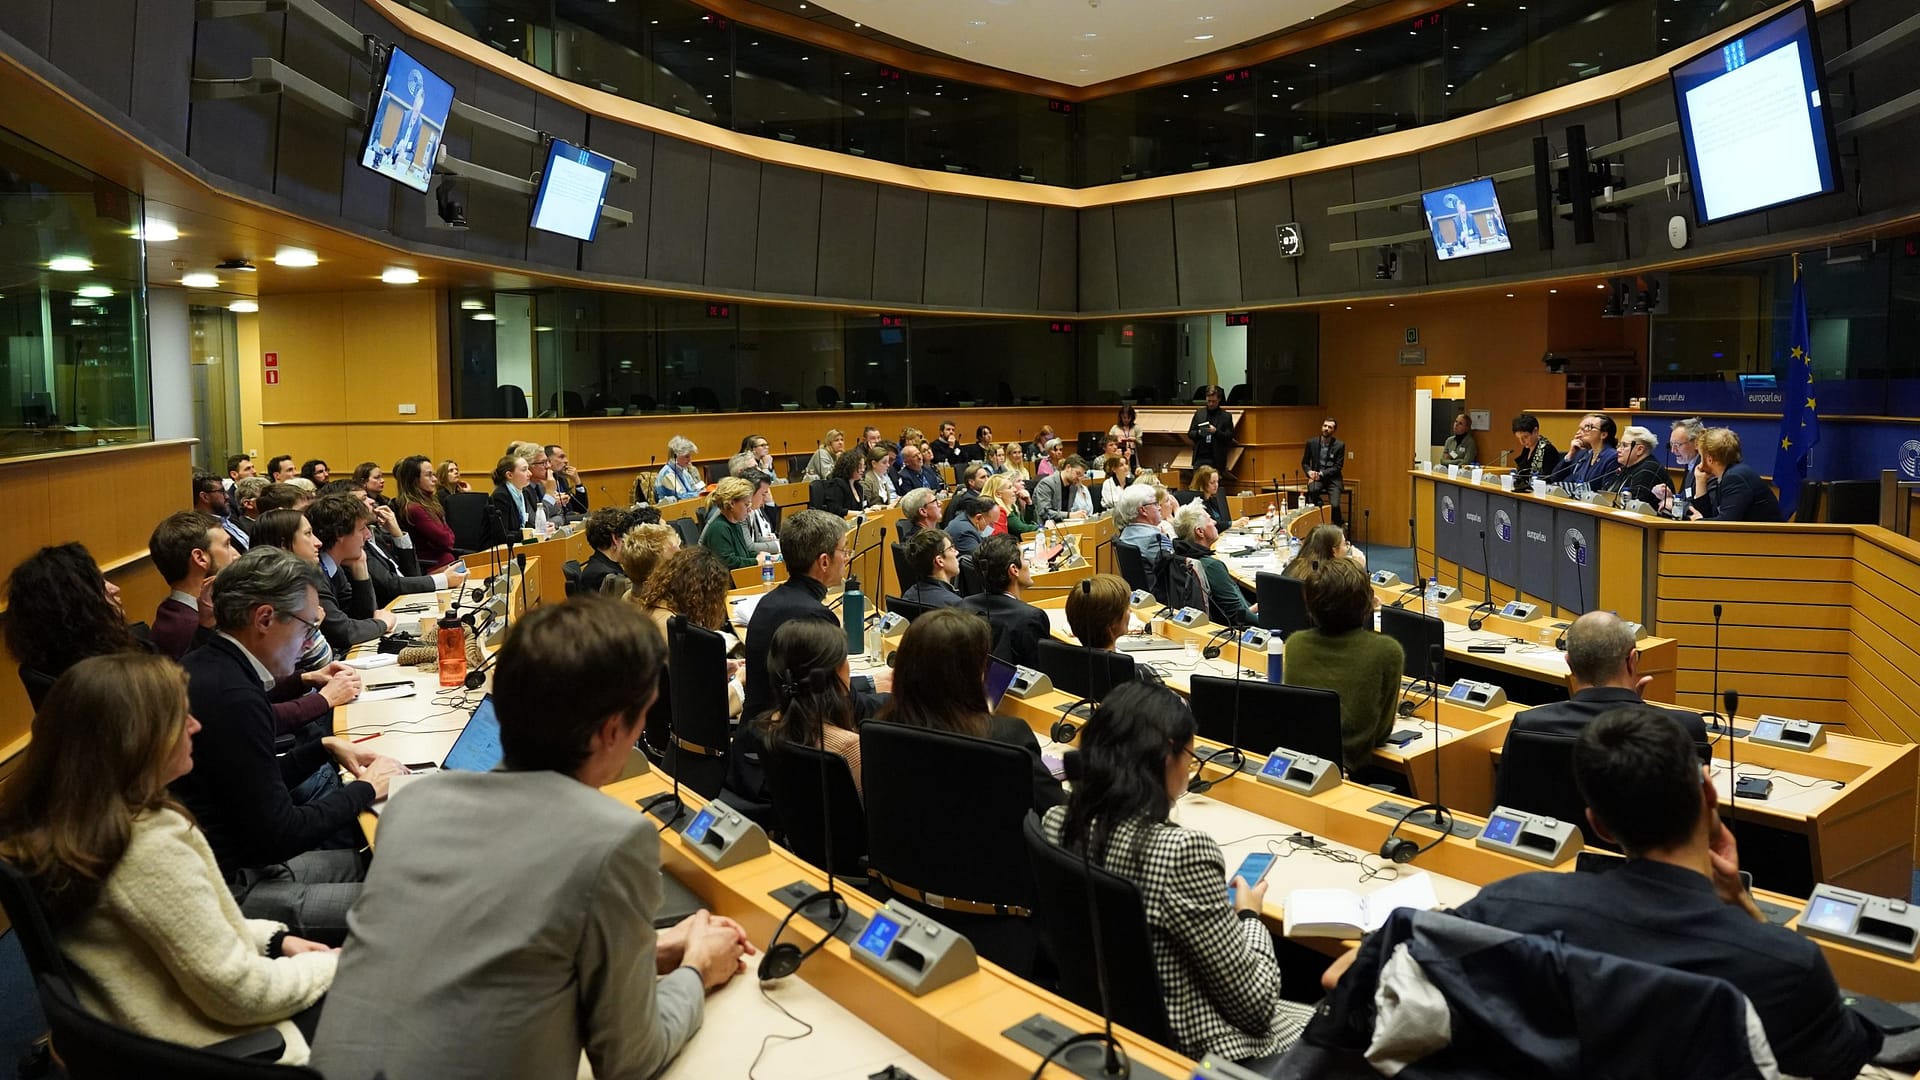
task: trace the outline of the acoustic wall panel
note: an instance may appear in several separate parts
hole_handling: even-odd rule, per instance
[[[194,103],[189,114],[188,151],[198,165],[230,181],[262,192],[272,189],[273,163],[278,136],[280,103],[277,98],[256,97]],[[278,19],[251,18],[204,20],[195,24],[193,76],[203,78],[241,78],[249,74],[251,57],[278,54]]]
[[[1555,514],[1555,572],[1553,601],[1563,609],[1577,615],[1597,607],[1600,529],[1598,519],[1591,515],[1570,510],[1558,510]]]
[[[873,295],[878,185],[838,176],[828,175],[821,178],[820,219],[826,226],[819,231],[816,293],[823,296],[870,299]]]
[[[927,250],[928,196],[922,192],[882,185],[878,187],[875,223],[872,297],[876,300],[916,304],[923,302]]]
[[[709,192],[703,282],[711,288],[751,289],[754,281],[760,200],[760,162],[729,154],[714,154],[709,175]]]
[[[1541,124],[1527,124],[1494,132],[1475,140],[1477,175],[1489,175],[1517,168],[1532,168],[1532,137],[1546,130]],[[1490,257],[1499,261],[1489,265],[1488,273],[1500,275],[1543,272],[1553,265],[1553,253],[1539,250],[1536,227],[1533,222],[1509,224],[1510,250]],[[1495,189],[1504,214],[1510,218],[1515,213],[1534,208],[1535,200],[1531,171],[1518,179],[1496,182]],[[1474,259],[1459,259],[1435,264],[1434,281],[1458,280],[1449,275],[1460,271],[1460,264],[1481,261]],[[1571,220],[1556,225],[1556,251],[1572,244]],[[1423,167],[1423,176],[1429,181],[1428,188],[1444,185],[1445,179],[1432,184],[1439,172]]]
[[[13,38],[28,50],[43,57],[48,53],[53,0],[10,0],[6,3],[0,3],[0,32]]]
[[[1477,576],[1487,573],[1487,559],[1491,554],[1492,539],[1488,527],[1488,494],[1484,489],[1464,487],[1459,489],[1460,505],[1460,524],[1457,541],[1460,557],[1457,561],[1467,574]],[[1488,533],[1484,557],[1482,543],[1482,533]],[[1485,583],[1474,582],[1475,592]]]
[[[1118,205],[1113,210],[1116,269],[1120,309],[1125,310],[1151,310],[1173,308],[1179,304],[1175,275],[1173,218],[1171,200],[1159,199]]]
[[[1242,301],[1236,201],[1232,189],[1183,197],[1173,201],[1178,301],[1182,307],[1235,305]]]
[[[1086,312],[1112,311],[1120,307],[1117,280],[1114,207],[1098,207],[1079,212],[1078,235],[1079,310]]]
[[[994,200],[986,204],[986,252],[981,289],[982,304],[991,310],[1030,311],[1044,306],[1039,299],[1045,217],[1045,207]]]
[[[924,302],[931,305],[977,307],[981,304],[986,245],[987,205],[985,201],[937,194],[929,197],[927,208],[926,257]]]
[[[47,59],[113,109],[130,112],[135,34],[139,4],[134,0],[59,0],[51,9]]]
[[[660,136],[655,143],[648,249],[647,276],[654,280],[678,282],[700,282],[704,273],[711,151],[706,148]]]
[[[1299,295],[1305,297],[1354,291],[1358,287],[1361,255],[1351,252],[1330,252],[1327,247],[1332,243],[1356,239],[1355,222],[1353,215],[1327,216],[1326,207],[1354,201],[1351,170],[1338,169],[1295,178],[1290,180],[1294,217],[1304,227],[1306,253],[1297,261]],[[1373,264],[1371,253],[1366,253],[1369,278]]]
[[[647,259],[655,137],[652,133],[607,120],[590,118],[586,136],[597,151],[634,166],[637,176],[632,182],[623,182],[616,178],[608,187],[607,204],[628,210],[634,217],[633,225],[617,228],[605,221],[595,242],[585,245],[581,254],[581,268],[587,271],[633,277],[648,277]]]
[[[1040,267],[1039,292],[1037,306],[1044,311],[1073,311],[1077,304],[1078,276],[1079,213],[1068,208],[1048,207],[1044,210]]]
[[[1277,226],[1296,222],[1290,181],[1276,181],[1236,189],[1236,221],[1241,297],[1248,302],[1288,299],[1298,296],[1297,259],[1282,256],[1278,242]],[[1303,234],[1311,241],[1322,230],[1315,224],[1301,223]]]
[[[822,191],[822,174],[771,164],[762,165],[754,287],[760,291],[809,295],[815,293],[820,244]]]
[[[139,32],[134,36],[131,81],[131,116],[149,135],[175,154],[184,151],[187,135],[193,31],[193,7],[168,0],[139,0]]]

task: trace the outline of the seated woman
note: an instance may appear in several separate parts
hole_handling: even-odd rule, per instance
[[[627,586],[626,597],[638,603],[648,580],[658,567],[682,547],[678,532],[674,528],[663,523],[656,522],[632,526],[619,542],[617,555]]]
[[[1029,754],[1034,809],[1043,810],[1064,801],[1062,786],[1042,760],[1038,743],[1032,729],[1019,720],[991,713],[987,706],[985,686],[992,637],[989,621],[968,608],[946,607],[922,615],[910,624],[896,652],[892,698],[877,716],[879,720],[993,740],[1023,749]]]
[[[1114,574],[1096,574],[1069,591],[1065,603],[1065,614],[1070,630],[1083,647],[1096,650],[1113,651],[1116,643],[1129,630],[1131,590],[1123,578]]]
[[[1281,976],[1271,936],[1259,918],[1270,881],[1251,884],[1236,878],[1227,897],[1227,865],[1219,845],[1207,833],[1170,822],[1172,806],[1183,795],[1199,763],[1194,747],[1196,723],[1185,702],[1174,691],[1142,681],[1117,686],[1094,710],[1078,737],[1081,774],[1066,805],[1048,810],[1041,821],[1049,840],[1132,882],[1140,891],[1174,1048],[1193,1058],[1212,1056],[1233,1060],[1263,1075],[1272,1075],[1279,1057],[1296,1042],[1313,1009],[1281,998]]]
[[[996,473],[989,476],[981,490],[981,495],[989,500],[994,507],[988,530],[983,530],[983,536],[996,535],[1010,535],[1017,539],[1035,530],[1035,525],[1028,516],[1028,506],[1024,505],[1021,497],[1024,493],[1023,481],[1019,478],[1005,473]]]
[[[1322,563],[1304,582],[1304,599],[1312,627],[1289,634],[1285,643],[1284,682],[1289,685],[1331,690],[1340,695],[1343,766],[1351,775],[1369,764],[1371,752],[1385,740],[1397,718],[1405,653],[1397,641],[1372,629],[1376,599],[1365,574],[1345,558]]]
[[[8,578],[5,638],[31,702],[37,709],[57,678],[78,660],[109,653],[149,651],[128,627],[117,586],[106,579],[86,548],[77,542],[43,548],[20,563]]]
[[[1119,454],[1105,456],[1101,463],[1104,477],[1101,488],[1101,508],[1111,507],[1114,498],[1127,487],[1130,481],[1130,469],[1125,457]]]
[[[1176,511],[1174,519],[1175,541],[1173,551],[1175,555],[1197,561],[1207,582],[1210,609],[1209,616],[1229,626],[1245,626],[1253,623],[1258,606],[1251,603],[1244,586],[1240,585],[1224,562],[1212,552],[1219,538],[1217,526],[1204,505],[1196,500]]]
[[[438,489],[447,494],[472,492],[471,484],[463,479],[458,463],[450,459],[440,463],[435,472]]]
[[[438,496],[438,481],[427,456],[413,455],[402,459],[393,471],[397,492],[390,505],[401,524],[413,541],[415,554],[426,574],[434,573],[457,561],[453,551],[455,539]]]
[[[1784,519],[1771,486],[1750,466],[1743,463],[1739,436],[1729,428],[1710,428],[1699,439],[1700,461],[1697,469],[1707,477],[1705,507],[1696,499],[1690,510],[1691,518],[1724,521],[1779,522]]]
[[[769,646],[768,671],[775,690],[775,708],[757,719],[770,752],[782,742],[826,750],[845,759],[857,792],[862,784],[860,749],[854,705],[849,693],[850,673],[845,632],[835,623],[811,619],[795,619],[780,625]]]
[[[355,488],[364,492],[379,506],[385,506],[389,501],[385,494],[386,480],[384,472],[377,463],[370,461],[360,463],[355,469],[352,479]]]
[[[1236,527],[1244,528],[1248,523],[1249,518],[1243,517],[1236,520],[1231,515],[1223,488],[1220,474],[1210,466],[1203,465],[1194,470],[1192,482],[1196,499],[1206,510],[1221,533]]]
[[[717,555],[705,547],[697,546],[676,551],[648,575],[635,600],[658,625],[664,641],[672,615],[684,615],[692,624],[722,634],[731,653],[737,644],[728,616],[727,593],[732,584],[730,573]],[[744,664],[730,659],[727,667],[729,716],[739,716],[744,694]]]
[[[1004,473],[1008,471],[1007,467],[1008,459],[1004,445],[996,445],[988,451],[983,461],[994,474]]]
[[[494,488],[490,495],[483,532],[484,540],[489,547],[505,543],[510,539],[517,543],[533,521],[524,493],[533,476],[527,458],[508,455],[499,459],[492,473]]]
[[[749,548],[756,554],[778,555],[780,550],[777,529],[779,507],[772,504],[771,486],[774,481],[773,473],[751,468],[739,477],[753,485],[753,494],[749,501],[749,508],[743,525]]]
[[[685,437],[676,435],[669,440],[668,449],[669,463],[656,474],[653,496],[654,502],[662,504],[696,498],[704,492],[706,485],[698,470],[692,465],[692,457],[698,450],[697,445]]]
[[[700,536],[700,544],[714,552],[729,570],[753,566],[765,557],[754,550],[747,536],[745,523],[747,518],[755,513],[752,505],[755,495],[755,485],[746,479],[730,476],[718,482],[712,497],[712,511]]]
[[[842,518],[848,513],[865,509],[867,504],[859,488],[867,466],[867,452],[862,448],[857,447],[840,453],[836,458],[831,473],[827,478],[813,481],[809,489],[809,509],[821,510]]]
[[[338,951],[288,934],[285,924],[242,917],[201,830],[168,792],[168,785],[193,769],[192,735],[201,727],[188,711],[185,673],[166,658],[122,652],[80,660],[57,681],[35,718],[22,763],[0,790],[0,858],[22,871],[48,917],[83,1007],[112,1023],[172,1043],[200,1048],[272,1024],[286,1040],[281,1063],[304,1064],[322,998],[333,981]]]
[[[1001,466],[1001,471],[1018,475],[1029,482],[1034,479],[1031,466],[1026,459],[1023,444],[1017,441],[1004,444],[1004,460]]]
[[[1339,559],[1353,562],[1357,566],[1363,565],[1356,557],[1356,551],[1347,543],[1345,531],[1341,526],[1322,523],[1311,528],[1296,554],[1281,571],[1283,576],[1299,580],[1306,579],[1317,565]]]
[[[847,450],[844,432],[837,428],[830,428],[825,433],[823,440],[804,468],[800,479],[807,481],[826,479],[831,475],[838,457]]]

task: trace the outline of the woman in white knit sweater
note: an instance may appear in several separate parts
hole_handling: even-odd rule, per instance
[[[320,1001],[334,977],[337,951],[287,934],[282,923],[242,917],[202,833],[166,787],[192,769],[192,736],[201,726],[188,712],[185,673],[169,659],[122,652],[82,660],[54,685],[32,725],[32,737],[20,768],[0,790],[0,856],[26,874],[46,911],[83,1004],[108,1021],[156,1038],[191,1046],[205,1046],[270,1024],[287,1040],[283,1063],[305,1063]]]

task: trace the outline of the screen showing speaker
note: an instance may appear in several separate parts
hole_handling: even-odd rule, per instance
[[[1504,219],[1491,178],[1482,178],[1462,184],[1424,193],[1421,198],[1437,257],[1442,261],[1509,250],[1511,246]]]
[[[453,86],[399,47],[389,48],[387,65],[369,109],[366,137],[359,161],[366,168],[421,192],[427,192],[454,96]]]

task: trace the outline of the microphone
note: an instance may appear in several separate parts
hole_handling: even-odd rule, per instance
[[[838,933],[852,911],[835,888],[832,813],[826,752],[823,735],[818,757],[824,848],[825,888],[796,900],[774,935],[776,942],[787,924],[796,915],[823,899],[828,903],[828,918],[835,920],[822,940],[803,952],[800,947],[791,943],[770,943],[757,972],[758,978],[764,982],[787,977],[797,972],[804,960]]]
[[[1729,803],[1728,826],[1730,833],[1737,819],[1738,794],[1737,787],[1739,780],[1735,766],[1735,745],[1737,738],[1725,738],[1728,756],[1728,783],[1731,789],[1728,796]],[[1739,695],[1737,690],[1730,688],[1724,692],[1724,703],[1727,717],[1728,729],[1732,728],[1733,719],[1737,714]]]
[[[1715,736],[1716,743],[1721,737],[1737,738],[1746,733],[1736,729],[1733,722],[1733,711],[1730,705],[1724,718],[1720,713],[1711,709],[1701,715],[1707,731]],[[1720,687],[1720,648],[1723,605],[1717,602],[1713,607],[1714,626],[1713,663],[1713,703],[1717,705],[1723,703]],[[1737,702],[1737,693],[1729,691],[1733,696],[1731,700]]]
[[[1483,528],[1478,532],[1483,556],[1483,580],[1485,592],[1485,599],[1473,607],[1468,614],[1468,628],[1472,631],[1479,631],[1485,623],[1485,619],[1494,613],[1495,609],[1490,579],[1490,559],[1487,542],[1486,532]],[[1485,615],[1479,614],[1483,608],[1487,610]]]
[[[1363,552],[1367,549],[1368,543],[1370,536],[1370,508],[1363,508],[1363,519],[1361,545]]]
[[[1216,763],[1227,757],[1232,757],[1232,767],[1226,775],[1210,780],[1203,779],[1198,775],[1188,782],[1188,793],[1203,794],[1232,775],[1236,774],[1245,766],[1247,759],[1239,741],[1242,707],[1242,691],[1244,668],[1236,642],[1236,655],[1234,659],[1234,683],[1233,708],[1229,736],[1230,745],[1217,749],[1201,762],[1202,766]],[[1210,660],[1222,651],[1220,647],[1210,645],[1205,654]],[[1228,627],[1228,633],[1236,628]]]
[[[1567,640],[1571,625],[1579,616],[1586,613],[1584,594],[1584,571],[1586,556],[1586,548],[1582,539],[1577,536],[1571,537],[1575,550],[1575,560],[1576,596],[1579,610],[1574,613],[1574,619],[1569,620],[1568,629],[1561,632],[1556,641],[1556,648],[1564,653],[1567,647]]]
[[[1057,1045],[1045,1055],[1034,1075],[1038,1076],[1056,1059],[1072,1047],[1100,1042],[1105,1048],[1101,1077],[1129,1077],[1131,1064],[1125,1049],[1113,1036],[1112,1010],[1090,851],[1092,843],[1091,826],[1089,822],[1089,832],[1082,842],[1080,853],[1085,879],[1089,926],[1094,954],[1096,979],[1104,1028],[1102,1032],[1077,1034]],[[1063,768],[1069,782],[1076,783],[1084,779],[1084,765],[1080,750],[1063,754]]]

